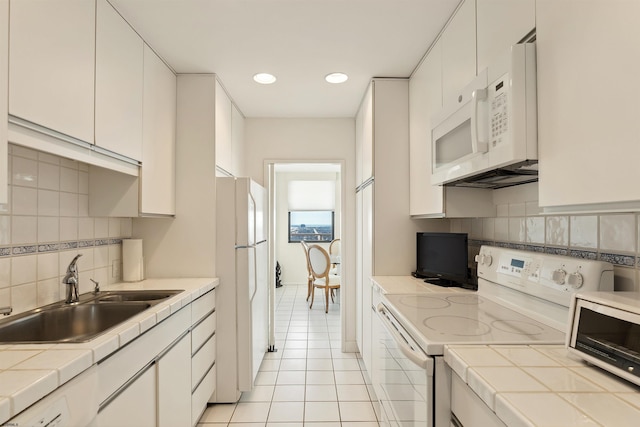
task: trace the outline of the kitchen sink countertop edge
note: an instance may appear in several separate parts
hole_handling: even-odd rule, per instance
[[[185,290],[132,317],[116,327],[90,341],[81,343],[6,344],[0,345],[0,424],[4,423],[45,396],[116,351],[196,299],[218,286],[219,278],[162,278],[130,283],[117,283],[102,287],[101,291],[126,290],[164,290],[183,289]]]

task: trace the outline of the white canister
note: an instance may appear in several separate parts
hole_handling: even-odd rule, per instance
[[[128,282],[136,282],[144,279],[143,243],[142,239],[123,239],[122,243],[123,265],[123,281]]]

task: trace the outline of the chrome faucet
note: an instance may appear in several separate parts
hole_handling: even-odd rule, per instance
[[[62,281],[62,283],[67,285],[65,303],[69,304],[75,302],[79,301],[78,290],[79,278],[77,266],[77,259],[83,255],[79,253],[70,263],[67,269],[66,274]]]

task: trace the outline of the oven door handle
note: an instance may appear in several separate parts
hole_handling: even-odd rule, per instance
[[[428,365],[429,358],[423,352],[414,350],[408,343],[408,341],[393,323],[389,319],[390,314],[387,313],[386,308],[381,302],[377,307],[378,314],[386,330],[390,333],[404,355],[415,364],[421,368],[426,369]]]

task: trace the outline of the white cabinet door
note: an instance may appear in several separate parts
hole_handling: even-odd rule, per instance
[[[243,115],[237,107],[232,103],[232,115],[231,119],[232,129],[232,139],[231,143],[232,149],[232,167],[231,172],[237,176],[244,176],[244,159],[245,155],[244,148],[244,128],[245,120]]]
[[[176,76],[153,51],[145,43],[144,48],[144,75],[143,146],[140,189],[140,213],[145,214],[175,215],[175,146],[176,124]]]
[[[106,0],[98,0],[97,5],[96,40],[96,70],[95,93],[96,98],[95,115],[95,142],[97,146],[138,161],[142,160],[142,117],[143,95],[143,41],[138,35]]]
[[[187,334],[157,361],[158,389],[158,427],[190,426],[191,421],[191,377],[190,373],[191,359],[191,346],[190,335]]]
[[[410,215],[444,215],[443,201],[444,197],[442,186],[431,184],[432,159],[431,118],[433,114],[439,112],[442,107],[442,87],[441,48],[439,40],[412,76],[409,84],[410,144]]]
[[[442,69],[443,103],[446,106],[454,95],[471,81],[476,74],[476,27],[475,0],[465,0],[442,34],[441,38],[442,48]]]
[[[0,117],[7,118],[8,110],[8,72],[9,40],[9,0],[0,0]],[[8,203],[8,122],[4,119],[0,121],[0,204]]]
[[[361,108],[362,116],[361,121],[361,174],[362,180],[361,182],[366,180],[375,174],[373,163],[374,163],[374,137],[373,133],[374,125],[374,120],[373,93],[375,89],[375,82],[372,82],[366,92]]]
[[[535,28],[535,0],[477,0],[477,6],[477,72],[483,71],[497,56],[508,50],[510,46],[519,42]]]
[[[156,427],[156,374],[155,365],[152,364],[138,377],[132,382],[128,384],[124,390],[99,411],[97,418],[97,427]]]
[[[636,201],[640,201],[640,169],[637,164],[640,157],[640,104],[637,99],[640,92],[640,27],[637,19],[640,15],[640,2],[624,0],[568,1],[538,0],[536,6],[537,40],[539,183],[539,202],[541,206],[564,206]]]
[[[216,81],[215,98],[215,138],[216,160],[216,166],[233,175],[232,156],[232,105],[230,99],[217,79]]]
[[[15,116],[89,143],[94,142],[94,75],[95,53],[95,2],[83,0],[62,0],[53,2],[45,0],[20,0],[11,2],[10,15],[9,113]]]

